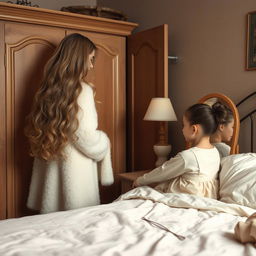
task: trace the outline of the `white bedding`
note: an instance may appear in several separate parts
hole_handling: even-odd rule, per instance
[[[111,204],[75,210],[8,220],[0,221],[0,255],[23,255],[27,256],[34,255],[80,255],[93,256],[102,255],[106,256],[113,255],[143,256],[156,255],[174,255],[178,256],[201,255],[233,255],[256,255],[256,249],[250,244],[242,245],[234,239],[234,227],[238,221],[244,221],[246,217],[236,216],[226,212],[231,211],[235,214],[250,215],[254,210],[250,208],[236,205],[230,205],[214,200],[181,194],[169,194],[163,195],[148,187],[141,187],[133,190],[121,196],[119,200]],[[149,220],[159,223],[178,235],[185,236],[186,240],[180,240],[173,234],[153,225],[142,219],[144,217]],[[200,208],[205,210],[179,208],[180,206]]]
[[[256,157],[256,153],[245,153],[243,154],[237,154],[228,156],[222,159],[221,166],[222,166],[220,174],[220,200],[224,202],[230,203],[234,203],[250,207],[256,209]]]

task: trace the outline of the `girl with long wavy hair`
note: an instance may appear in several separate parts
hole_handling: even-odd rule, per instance
[[[104,132],[97,130],[98,122],[94,99],[94,87],[85,82],[85,78],[89,70],[93,68],[96,48],[93,42],[80,34],[70,34],[63,39],[46,65],[41,85],[35,96],[34,101],[25,132],[30,142],[31,154],[34,158],[33,170],[27,206],[42,213],[73,209],[100,204],[98,178],[98,172],[102,185],[111,185],[113,181],[113,176],[110,153],[110,141]]]

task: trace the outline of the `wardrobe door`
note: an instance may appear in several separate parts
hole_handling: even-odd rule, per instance
[[[143,121],[144,116],[151,99],[154,97],[168,97],[168,25],[164,24],[164,25],[134,34],[128,37],[128,105],[128,141],[127,139],[128,147],[127,162],[128,170],[146,170],[154,168],[156,159],[153,150],[153,146],[157,143],[159,138],[158,131],[158,122]],[[167,137],[167,123],[165,129],[166,139]]]
[[[7,137],[6,141],[7,163],[7,217],[18,217],[30,213],[26,208],[26,203],[31,176],[32,164],[32,159],[29,155],[29,150],[27,138],[24,135],[25,119],[30,110],[34,94],[40,83],[44,66],[47,61],[53,53],[56,46],[65,35],[65,31],[60,29],[55,29],[43,26],[12,23],[5,23],[5,30],[6,68],[6,107]]]
[[[0,57],[1,55],[0,62],[0,99],[1,105],[0,110],[1,108],[0,115],[0,220],[6,218],[6,137],[6,119],[5,121],[6,115],[6,111],[5,90],[5,75],[4,52],[4,23],[0,21]]]
[[[111,143],[112,162],[115,178],[115,184],[109,187],[101,187],[100,191],[101,195],[101,202],[104,203],[110,202],[117,198],[120,193],[120,182],[117,174],[125,171],[126,153],[125,146],[126,132],[126,106],[125,67],[125,56],[126,52],[125,43],[126,37],[80,31],[70,31],[69,29],[68,34],[78,32],[92,40],[97,45],[96,57],[94,69],[89,72],[86,80],[93,83],[96,88],[96,94],[95,98],[99,122],[99,129],[103,130],[109,136]]]

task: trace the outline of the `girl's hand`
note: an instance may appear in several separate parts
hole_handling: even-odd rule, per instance
[[[133,183],[132,188],[135,188],[140,186],[137,181],[136,179]]]

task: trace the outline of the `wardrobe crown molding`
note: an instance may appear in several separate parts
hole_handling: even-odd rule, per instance
[[[64,28],[75,29],[80,29],[108,34],[117,35],[127,36],[131,34],[134,29],[139,25],[131,22],[120,21],[104,18],[85,15],[52,10],[34,7],[23,6],[14,4],[0,2],[0,20],[29,23],[31,24],[48,25]]]

